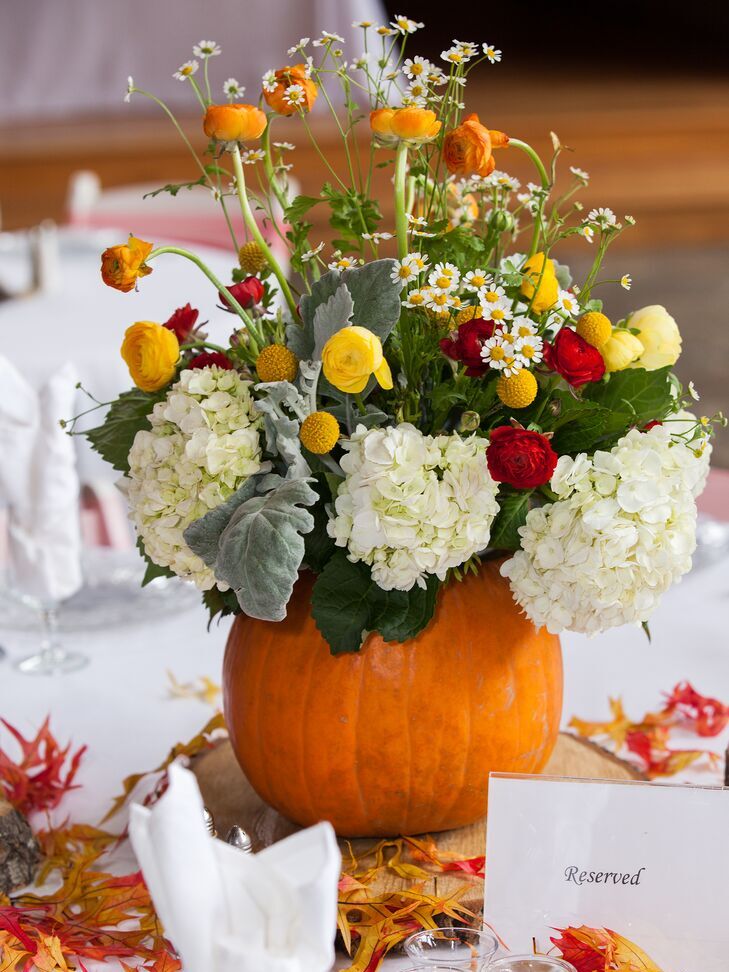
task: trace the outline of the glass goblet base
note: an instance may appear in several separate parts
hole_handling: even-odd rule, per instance
[[[67,651],[61,648],[44,650],[26,657],[16,662],[15,667],[24,674],[35,675],[58,675],[76,671],[84,667],[89,663],[89,659],[81,653]]]

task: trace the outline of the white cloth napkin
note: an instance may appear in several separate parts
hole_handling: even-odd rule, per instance
[[[326,972],[333,966],[337,908],[337,887],[342,860],[331,824],[323,823],[297,833],[253,856],[209,836],[204,825],[202,800],[195,776],[177,763],[169,768],[169,788],[153,809],[132,805],[129,830],[131,842],[165,931],[181,957],[185,972]]]
[[[76,374],[69,363],[54,373],[37,392],[8,360],[0,355],[0,507],[6,506],[11,583],[19,590],[48,604],[71,597],[82,585],[79,485],[73,441],[59,425],[60,419],[72,417],[76,395]]]

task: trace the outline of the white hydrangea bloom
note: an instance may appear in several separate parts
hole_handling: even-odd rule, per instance
[[[685,444],[672,438],[666,424],[642,433],[635,428],[626,434],[610,452],[598,451],[591,460],[583,454],[573,458],[561,456],[550,483],[559,501],[530,511],[521,530],[522,548],[502,566],[501,573],[509,578],[515,599],[534,623],[556,634],[565,629],[591,634],[626,623],[646,621],[659,602],[660,596],[691,567],[691,556],[695,548],[696,507],[694,498],[705,475],[705,465]]]
[[[340,462],[346,475],[335,502],[336,514],[327,526],[338,546],[347,547],[350,560],[370,564],[374,581],[383,589],[410,590],[416,583],[424,588],[426,575],[435,574],[442,580],[448,569],[460,565],[488,545],[491,525],[498,510],[496,495],[498,487],[489,474],[484,441],[475,437],[462,438],[458,435],[426,436],[407,422],[394,427],[367,430],[360,425],[345,446],[347,453]]]
[[[156,404],[150,417],[150,429],[137,432],[129,456],[130,469],[127,490],[133,521],[149,557],[158,565],[168,567],[177,575],[191,580],[203,591],[216,585],[214,574],[184,542],[183,532],[189,524],[222,503],[250,477],[262,468],[259,428],[263,422],[256,412],[250,392],[251,383],[241,379],[237,371],[212,367],[184,370],[164,401]]]

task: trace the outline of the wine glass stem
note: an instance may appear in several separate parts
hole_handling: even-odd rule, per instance
[[[51,667],[63,656],[64,652],[58,634],[58,615],[56,605],[44,606],[41,610],[41,618],[42,634],[40,647],[44,665]]]

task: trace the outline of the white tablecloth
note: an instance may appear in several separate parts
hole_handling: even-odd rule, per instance
[[[152,273],[140,280],[138,292],[122,293],[106,286],[100,277],[100,256],[105,247],[126,241],[129,228],[92,231],[61,229],[58,234],[60,266],[58,290],[50,293],[38,293],[0,303],[0,348],[26,378],[37,386],[66,361],[72,362],[84,386],[100,401],[109,401],[133,385],[119,351],[125,329],[136,320],[166,321],[176,308],[188,302],[201,311],[199,321],[209,320],[209,338],[222,341],[230,334],[237,318],[217,307],[217,293],[209,281],[193,264],[178,255],[166,254],[154,260]],[[29,287],[30,266],[27,243],[21,234],[0,234],[0,283],[13,292]],[[84,439],[76,439],[81,480],[116,479],[118,475],[90,450]],[[223,283],[230,283],[234,257],[232,253],[195,246],[195,251]],[[94,404],[80,392],[76,402],[79,413]],[[100,423],[101,411],[87,418],[88,427]]]
[[[75,636],[69,646],[89,654],[92,663],[80,672],[58,678],[33,678],[16,673],[7,659],[0,663],[1,715],[27,734],[35,731],[47,713],[51,715],[53,731],[62,742],[69,739],[90,745],[78,778],[83,787],[68,796],[60,809],[75,821],[98,822],[127,774],[156,767],[174,743],[193,737],[212,714],[210,707],[195,699],[169,699],[167,670],[183,683],[206,674],[219,682],[222,656],[229,624],[226,620],[206,634],[206,615],[194,608],[175,618],[160,623]],[[622,696],[628,713],[635,718],[660,707],[662,695],[682,679],[689,679],[699,691],[729,701],[729,655],[726,632],[729,620],[729,557],[695,572],[668,593],[651,622],[653,641],[649,644],[640,628],[620,628],[590,640],[578,635],[564,635],[565,686],[564,721],[575,715],[593,719],[609,718],[608,696]],[[3,630],[0,618],[0,641],[9,651],[11,661],[36,647],[30,637]],[[707,747],[722,753],[729,742],[728,731],[720,737],[703,741]],[[716,782],[715,775],[699,769],[690,777],[698,782]],[[0,739],[5,747],[11,745],[7,732],[0,726]]]

